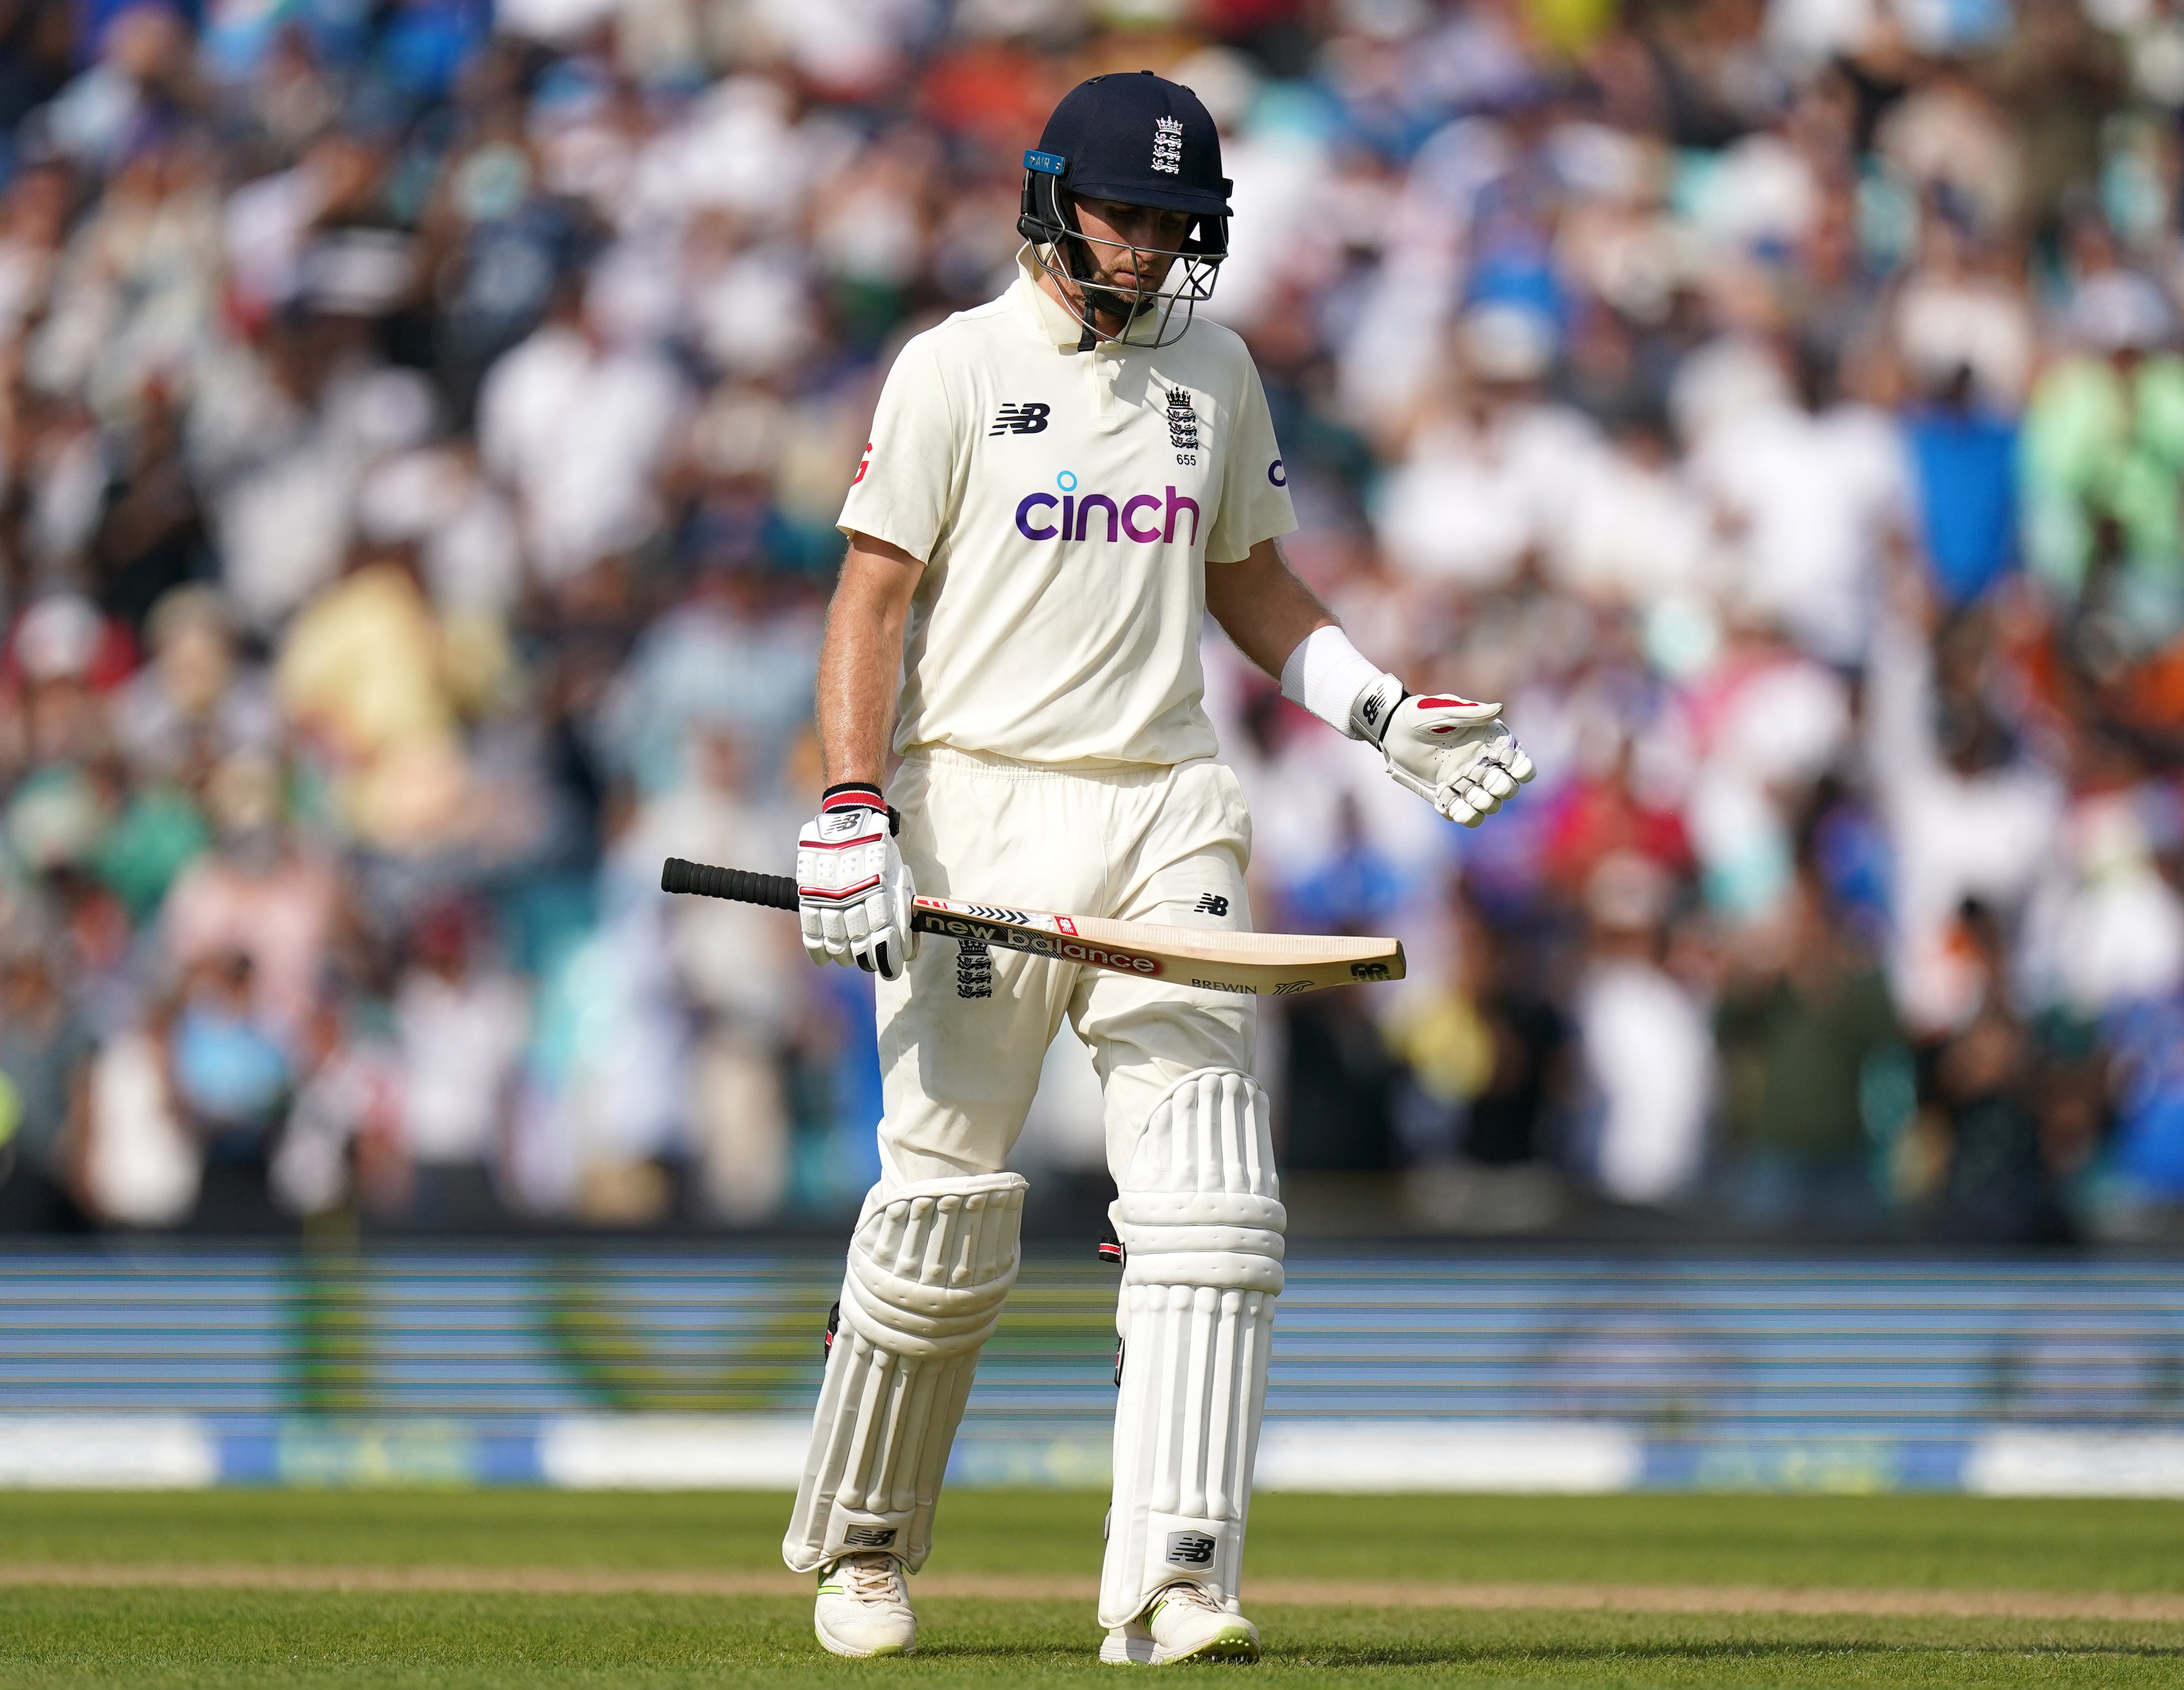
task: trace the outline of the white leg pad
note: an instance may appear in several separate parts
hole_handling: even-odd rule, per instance
[[[837,1330],[829,1353],[806,1464],[783,1552],[790,1569],[809,1572],[846,1553],[879,1552],[894,1555],[914,1572],[927,1559],[939,1491],[983,1346],[992,1333],[1018,1268],[1022,1207],[1028,1184],[1019,1174],[1004,1174],[916,1183],[868,1196],[851,1242]]]
[[[1247,1074],[1208,1068],[1185,1077],[1156,1104],[1132,1157],[1114,1211],[1126,1258],[1117,1322],[1124,1343],[1115,1441],[1115,1485],[1100,1598],[1100,1623],[1114,1628],[1137,1618],[1163,1586],[1190,1579],[1228,1602],[1238,1595],[1244,1531],[1264,1401],[1274,1300],[1283,1287],[1284,1211],[1278,1198],[1266,1096]]]

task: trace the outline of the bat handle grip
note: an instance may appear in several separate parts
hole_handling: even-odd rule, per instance
[[[792,878],[697,863],[671,856],[662,864],[661,890],[672,894],[694,894],[785,910],[795,910],[799,905],[796,881]]]

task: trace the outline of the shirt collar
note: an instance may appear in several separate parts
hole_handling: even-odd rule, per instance
[[[1017,254],[1017,277],[1011,285],[1008,295],[1020,311],[1062,352],[1075,353],[1081,344],[1084,324],[1056,301],[1040,283],[1041,271],[1028,245]],[[1139,344],[1139,335],[1153,332],[1156,314],[1148,314],[1133,325],[1119,341],[1102,337],[1096,343],[1095,349]]]

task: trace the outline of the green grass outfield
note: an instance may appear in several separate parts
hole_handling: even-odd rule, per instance
[[[745,1495],[220,1491],[169,1495],[0,1493],[0,1686],[647,1687],[894,1681],[978,1684],[1106,1682],[1089,1602],[1073,1592],[1096,1576],[1102,1498],[1067,1493],[965,1492],[948,1498],[930,1576],[918,1659],[869,1665],[831,1661],[811,1639],[808,1598],[773,1581],[785,1498]],[[2184,1686],[2184,1504],[2012,1501],[1945,1497],[1630,1496],[1596,1498],[1274,1497],[1256,1504],[1249,1576],[1282,1600],[1250,1600],[1268,1657],[1249,1675],[1262,1683],[1430,1682],[1580,1686]],[[1357,1593],[1384,1586],[1412,1605],[1364,1606]]]

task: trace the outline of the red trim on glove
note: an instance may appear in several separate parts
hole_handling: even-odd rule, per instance
[[[1479,702],[1457,697],[1421,697],[1416,700],[1423,709],[1444,708],[1477,708]]]
[[[798,886],[800,901],[804,902],[832,904],[844,903],[859,900],[880,886],[883,877],[875,875],[855,886],[841,889],[829,889]]]

